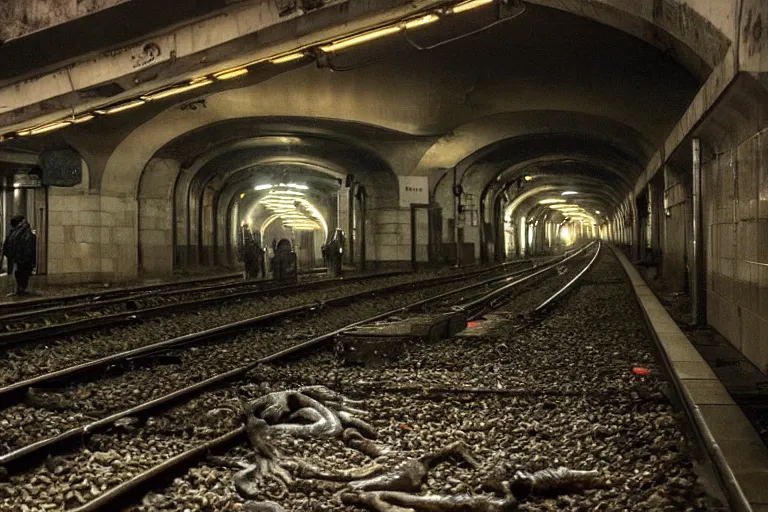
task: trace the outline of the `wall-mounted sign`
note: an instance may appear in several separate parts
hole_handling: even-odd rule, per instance
[[[415,176],[399,176],[399,203],[401,207],[407,207],[411,204],[425,204],[429,202],[429,186],[427,177]]]
[[[24,173],[16,173],[13,177],[13,188],[36,188],[42,186],[41,181],[39,176],[34,174]]]
[[[82,180],[82,159],[77,151],[69,150],[61,150],[47,151],[42,153],[39,158],[39,164],[42,169],[42,183],[47,186],[71,187],[80,184]]]

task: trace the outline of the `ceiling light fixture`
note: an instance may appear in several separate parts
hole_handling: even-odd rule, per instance
[[[270,189],[274,186],[270,184],[261,184],[263,185],[258,185],[254,187],[256,191]]]
[[[141,99],[137,99],[109,107],[94,110],[95,113],[102,115],[107,115],[116,113],[131,109],[145,104],[146,102]]]
[[[95,118],[96,117],[92,114],[86,114],[76,117],[75,117],[71,120],[72,124],[79,124],[87,122]]]
[[[578,192],[569,190],[570,191],[565,191],[560,195],[565,196],[578,195]]]
[[[458,4],[451,9],[452,12],[457,14],[459,13],[468,11],[475,8],[480,7],[484,5],[492,3],[495,0],[467,0],[469,1],[462,2]]]
[[[406,29],[410,29],[415,28],[435,22],[439,20],[438,16],[434,14],[429,14],[415,19],[413,19],[405,22],[404,26]]]
[[[30,134],[34,135],[54,131],[65,127],[70,125],[72,123],[69,121],[59,121],[48,124],[30,130]]]
[[[152,101],[161,99],[183,93],[211,84],[214,80],[208,79],[197,80],[186,85],[178,86],[141,96],[141,99],[147,101]]]
[[[271,59],[270,58],[270,62],[274,64],[280,64],[298,60],[302,59],[307,55],[303,52],[297,52]]]
[[[333,52],[357,45],[396,33],[400,31],[402,27],[396,26],[391,26],[363,33],[358,35],[332,42],[331,44],[320,46],[320,50],[327,53]]]
[[[248,69],[244,67],[239,67],[222,71],[214,74],[213,76],[218,80],[226,80],[236,78],[244,75],[248,73]]]
[[[528,182],[532,181],[534,179],[533,176],[527,175],[525,177],[524,175],[524,180]]]
[[[598,210],[596,210],[595,213],[599,215],[601,212]]]
[[[548,205],[560,203],[565,203],[566,199],[561,199],[557,198],[559,199],[546,199],[542,200],[537,204],[544,205]]]

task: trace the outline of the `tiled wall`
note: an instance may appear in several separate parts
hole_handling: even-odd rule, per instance
[[[768,372],[768,134],[757,133],[733,151],[723,153],[702,167],[704,220],[707,268],[707,321],[764,372]]]
[[[683,291],[687,285],[686,280],[686,250],[689,240],[688,220],[690,215],[690,185],[682,180],[682,173],[668,166],[664,171],[665,175],[664,191],[666,202],[665,221],[663,239],[663,251],[662,274],[665,282],[672,291]]]
[[[410,208],[386,208],[372,211],[373,223],[373,243],[368,244],[368,259],[375,261],[411,261],[411,245]],[[424,237],[417,237],[417,261],[427,261],[428,240],[426,212],[417,218],[422,225],[417,227],[419,233],[425,233]]]
[[[114,276],[118,279],[134,276],[137,268],[136,237],[137,208],[135,200],[84,193],[73,193],[69,190],[52,187],[49,191],[48,266],[48,280],[55,282],[83,281],[100,279],[102,275]]]

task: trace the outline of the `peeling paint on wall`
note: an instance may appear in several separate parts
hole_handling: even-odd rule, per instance
[[[41,30],[70,21],[77,18],[103,10],[131,1],[132,0],[5,0],[0,3],[0,41],[7,41],[20,38]]]

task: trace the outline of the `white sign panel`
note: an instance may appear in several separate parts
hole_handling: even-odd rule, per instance
[[[408,207],[411,203],[421,204],[425,204],[429,202],[429,186],[427,177],[415,176],[399,176],[399,201],[400,207]]]

